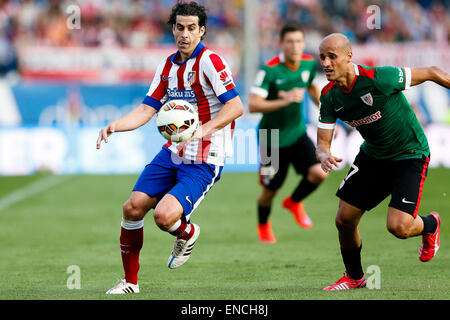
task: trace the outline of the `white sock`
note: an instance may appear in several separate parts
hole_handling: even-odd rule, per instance
[[[136,230],[144,227],[144,219],[136,221],[132,221],[126,220],[122,217],[121,226],[122,227],[127,230]]]
[[[181,219],[179,219],[179,220],[175,222],[173,226],[166,231],[170,233],[175,231],[180,227],[181,223]]]

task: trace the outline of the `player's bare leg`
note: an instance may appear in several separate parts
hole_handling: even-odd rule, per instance
[[[358,225],[364,211],[340,199],[338,212],[335,219],[336,226],[338,230],[341,253],[346,270],[343,277],[339,278],[336,283],[323,289],[324,290],[342,290],[365,287],[366,283],[361,263],[361,252],[362,244],[358,228]]]
[[[437,212],[432,212],[425,217],[421,216],[414,217],[407,213],[392,207],[389,207],[387,221],[387,227],[390,232],[398,238],[405,239],[416,236],[422,235],[422,243],[419,249],[419,258],[422,262],[426,262],[432,259],[436,254],[440,245],[440,239],[439,235],[440,231],[440,216]]]
[[[123,206],[123,216],[121,224],[120,246],[123,265],[125,275],[125,279],[121,280],[118,284],[105,293],[110,294],[139,293],[138,279],[139,263],[139,257],[143,242],[143,231],[144,217],[150,209],[155,207],[157,203],[157,199],[150,196],[142,192],[137,191],[133,191],[130,197]]]
[[[274,236],[270,222],[268,220],[270,213],[273,200],[277,194],[277,190],[271,190],[265,187],[264,186],[262,191],[258,198],[258,227],[257,225],[259,239],[261,242],[270,243],[275,243],[276,239]]]
[[[169,232],[172,235],[177,237],[175,241],[174,246],[168,261],[168,267],[172,269],[176,268],[184,264],[190,257],[191,252],[200,233],[200,228],[197,224],[191,223],[184,218],[183,213],[183,207],[176,197],[170,194],[166,194],[157,205],[155,209],[154,216],[155,222],[161,230]]]
[[[398,238],[405,239],[416,236],[421,235],[424,227],[423,219],[416,219],[411,215],[405,212],[395,208],[389,207],[388,211],[387,220],[387,227],[388,231]]]
[[[364,212],[364,211],[340,199],[338,212],[335,219],[335,223],[338,230],[339,236],[339,240],[341,248],[347,250],[358,248],[361,246],[361,240],[358,227],[359,222]]]
[[[320,162],[310,167],[307,174],[306,178],[312,183],[318,186],[319,185],[328,177],[328,173],[326,173],[322,170]]]
[[[292,195],[286,198],[283,202],[283,206],[287,209],[293,214],[296,221],[301,227],[308,229],[312,227],[312,222],[305,210],[302,201],[304,199],[317,189],[318,186],[327,178],[328,174],[323,171],[319,163],[313,165],[309,167],[307,173],[298,186],[294,191]]]
[[[183,208],[179,201],[176,198],[176,197],[170,194],[166,194],[160,201],[157,205],[154,212],[154,219],[156,224],[160,229],[164,231],[168,231],[181,217],[183,212]]]

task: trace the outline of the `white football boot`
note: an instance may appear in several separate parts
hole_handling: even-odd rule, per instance
[[[112,288],[107,291],[106,294],[122,294],[135,293],[139,293],[139,285],[137,284],[128,283],[125,279],[120,279],[118,284]]]
[[[189,240],[177,239],[176,238],[172,252],[168,260],[168,266],[171,270],[179,267],[185,263],[189,258],[196,241],[198,239],[200,232],[200,228],[196,223],[191,223],[194,228],[194,233]]]

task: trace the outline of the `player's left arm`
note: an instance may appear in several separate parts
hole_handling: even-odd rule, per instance
[[[222,103],[222,107],[215,117],[200,126],[194,134],[192,139],[200,139],[214,132],[223,128],[242,115],[244,108],[233,80],[231,70],[225,60],[216,53],[213,53],[201,61],[200,67],[203,72],[204,76],[208,79],[212,89],[216,95],[217,99]]]
[[[434,82],[446,88],[450,88],[450,75],[443,70],[435,66],[430,67],[420,68],[411,68],[411,86],[417,85],[429,80]]]
[[[239,96],[235,96],[235,97],[227,101],[215,117],[206,123],[201,125],[198,130],[194,133],[193,139],[200,139],[216,131],[220,130],[242,115],[244,110],[242,102]]]
[[[307,87],[307,88],[309,96],[310,96],[317,106],[318,107],[319,107],[320,101],[320,90],[318,86],[316,84],[312,83]]]
[[[309,95],[319,109],[320,103],[320,97],[321,91],[319,87],[316,82],[316,73],[317,65],[316,67],[316,62],[314,59],[314,63],[311,66],[310,70],[310,74],[308,82],[307,90]]]

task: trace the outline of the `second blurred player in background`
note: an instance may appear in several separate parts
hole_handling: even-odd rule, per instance
[[[255,83],[250,93],[249,106],[249,112],[262,112],[263,116],[258,127],[261,162],[260,171],[260,182],[262,186],[262,191],[258,199],[258,235],[261,242],[275,243],[276,239],[273,233],[269,218],[273,200],[286,178],[291,162],[297,173],[304,177],[290,196],[284,199],[283,207],[290,211],[299,225],[304,228],[312,228],[312,222],[303,207],[302,201],[317,188],[327,175],[321,168],[315,154],[315,148],[313,143],[306,133],[306,127],[302,110],[302,106],[306,89],[314,102],[318,105],[320,93],[318,88],[313,82],[316,72],[316,63],[313,57],[303,53],[305,46],[303,30],[297,24],[287,24],[280,30],[280,42],[281,54],[267,62],[257,74]],[[272,141],[262,138],[261,134],[267,133],[268,138],[273,130],[279,130],[279,141]],[[277,161],[264,161],[264,155],[274,159],[274,152],[278,153]]]

